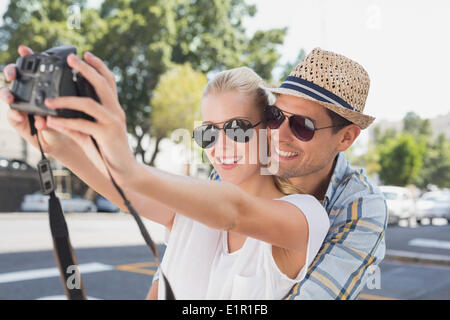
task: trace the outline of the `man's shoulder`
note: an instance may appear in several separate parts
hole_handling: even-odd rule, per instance
[[[367,197],[379,198],[384,199],[384,197],[380,189],[367,177],[363,168],[357,168],[350,165],[343,152],[341,152],[338,156],[336,165],[331,183],[332,186],[331,190],[334,198],[338,198],[340,203],[345,204],[352,201],[356,198]]]
[[[348,210],[355,210],[358,217],[371,218],[379,220],[384,220],[387,213],[385,198],[379,187],[372,182],[365,174],[363,169],[357,168],[355,169],[351,168],[343,178],[337,183],[335,195],[334,199],[331,199],[332,203],[332,209],[337,210],[347,209]]]
[[[364,169],[360,168],[353,169],[342,179],[344,190],[343,188],[344,194],[360,196],[372,196],[384,199],[383,194],[378,186],[369,179],[365,174]]]

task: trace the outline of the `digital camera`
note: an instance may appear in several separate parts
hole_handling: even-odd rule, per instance
[[[59,46],[47,50],[43,52],[17,58],[16,66],[17,72],[16,79],[12,82],[11,91],[14,96],[14,102],[9,106],[13,109],[36,115],[45,116],[51,116],[69,118],[82,118],[95,121],[92,117],[80,111],[68,109],[51,109],[45,106],[44,101],[47,98],[53,98],[63,96],[75,96],[90,97],[99,101],[94,89],[91,85],[80,73],[68,66],[66,60],[68,55],[72,53],[76,54],[76,48],[72,46]]]

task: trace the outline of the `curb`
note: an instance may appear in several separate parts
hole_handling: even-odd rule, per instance
[[[406,262],[421,263],[432,264],[445,265],[450,266],[450,256],[434,254],[420,253],[408,251],[394,250],[386,250],[385,258],[390,260]]]

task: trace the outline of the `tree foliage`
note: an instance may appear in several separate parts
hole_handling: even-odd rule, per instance
[[[388,139],[385,144],[379,146],[380,176],[381,181],[385,184],[391,185],[404,186],[413,182],[417,178],[422,167],[422,159],[421,148],[416,143],[412,135],[402,134],[396,137]]]
[[[156,138],[156,149],[161,139],[170,135],[176,129],[187,129],[190,137],[195,122],[201,119],[200,109],[203,90],[207,82],[207,78],[203,73],[193,70],[190,64],[185,64],[176,66],[161,76],[157,86],[153,93],[151,119],[153,125],[151,129],[152,136]],[[150,159],[150,164],[154,163],[155,158]]]
[[[423,119],[413,112],[408,112],[403,119],[403,127],[400,133],[391,128],[382,131],[379,125],[374,126],[372,139],[369,143],[368,151],[357,159],[358,164],[365,166],[367,171],[371,174],[378,173],[380,178],[383,183],[404,186],[408,184],[414,184],[420,188],[425,189],[431,184],[435,185],[441,188],[450,187],[450,141],[442,134],[433,139],[433,131],[429,119]]]

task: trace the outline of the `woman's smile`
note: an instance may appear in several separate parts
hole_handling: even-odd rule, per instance
[[[223,169],[228,170],[235,168],[238,164],[239,161],[243,159],[243,157],[242,156],[232,157],[221,157],[217,156],[215,158],[217,162]]]

